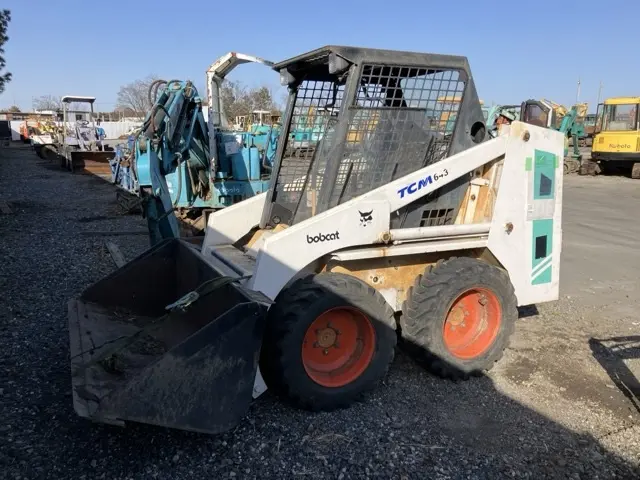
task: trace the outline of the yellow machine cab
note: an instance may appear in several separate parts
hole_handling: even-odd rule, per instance
[[[592,160],[598,162],[600,171],[609,171],[632,168],[632,178],[640,178],[640,134],[639,123],[640,97],[613,97],[606,100],[598,106],[596,133],[592,147]]]

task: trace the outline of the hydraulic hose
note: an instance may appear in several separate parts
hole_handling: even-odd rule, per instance
[[[149,104],[153,106],[155,103],[157,99],[157,94],[161,84],[165,84],[169,83],[165,80],[159,79],[154,81],[153,81],[149,87],[148,92],[148,98]]]

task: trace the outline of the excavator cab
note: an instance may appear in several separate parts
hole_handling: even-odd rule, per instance
[[[533,100],[526,100],[521,106],[520,121],[545,128],[553,128],[557,122],[556,113],[552,106],[543,101]]]

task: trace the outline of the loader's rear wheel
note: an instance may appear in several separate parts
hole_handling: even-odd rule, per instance
[[[466,379],[490,369],[500,359],[514,329],[518,315],[514,290],[508,276],[504,270],[472,258],[453,258],[428,268],[424,275],[418,276],[414,285],[408,292],[401,321],[403,346],[433,373],[441,377],[456,379]]]
[[[349,405],[375,386],[385,374],[393,358],[396,339],[394,312],[377,291],[355,277],[336,273],[322,273],[298,280],[280,294],[269,311],[268,323],[261,352],[260,366],[262,375],[269,388],[298,406],[313,410],[331,410]]]

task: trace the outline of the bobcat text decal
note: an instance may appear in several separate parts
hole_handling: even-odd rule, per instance
[[[428,175],[423,178],[417,182],[414,182],[398,190],[399,198],[404,198],[405,194],[413,194],[432,183],[436,182],[449,175],[447,169],[443,169],[443,171],[432,175]]]
[[[307,233],[307,243],[310,244],[321,242],[320,243],[327,241],[338,240],[339,238],[339,233],[337,230],[336,232],[327,234],[320,234],[313,236],[309,236]]]

